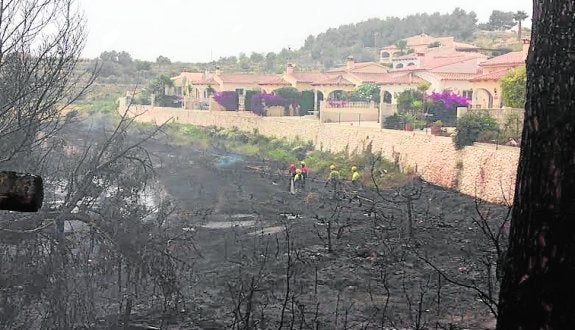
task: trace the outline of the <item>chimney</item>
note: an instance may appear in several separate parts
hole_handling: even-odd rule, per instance
[[[523,43],[522,47],[522,51],[526,53],[529,51],[530,43],[530,39],[526,38],[522,39]]]
[[[218,66],[216,66],[215,71],[215,75],[219,76],[221,73],[220,67]]]
[[[354,57],[350,55],[346,59],[346,69],[349,70],[353,69],[354,65]]]
[[[291,63],[287,63],[286,70],[286,74],[293,74],[294,70],[294,65]]]

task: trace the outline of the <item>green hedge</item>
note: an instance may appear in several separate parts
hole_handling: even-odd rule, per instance
[[[457,133],[454,137],[454,144],[457,149],[461,149],[466,146],[471,145],[475,142],[490,142],[497,139],[499,134],[499,127],[496,120],[485,111],[471,111],[473,112],[468,112],[458,120],[456,130]]]

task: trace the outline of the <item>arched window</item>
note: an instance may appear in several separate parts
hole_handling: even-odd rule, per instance
[[[402,68],[403,68],[403,64],[402,63],[398,63],[400,64],[397,64],[395,68],[397,69]]]
[[[392,94],[388,91],[384,91],[383,100],[384,103],[391,104],[392,102]]]

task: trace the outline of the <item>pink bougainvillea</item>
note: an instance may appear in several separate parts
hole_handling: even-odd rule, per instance
[[[433,92],[425,97],[430,100],[442,103],[447,108],[452,108],[460,106],[468,106],[469,102],[467,98],[463,96],[458,95],[453,92],[448,90],[444,90],[443,92]]]
[[[214,100],[228,111],[236,111],[238,110],[238,106],[239,98],[237,92],[233,91],[221,91],[223,92],[219,92],[214,95]]]
[[[258,93],[252,96],[251,101],[251,106],[252,112],[259,115],[263,115],[265,107],[270,106],[286,106],[287,102],[284,98],[278,95],[273,94],[269,94],[264,92],[265,93]]]

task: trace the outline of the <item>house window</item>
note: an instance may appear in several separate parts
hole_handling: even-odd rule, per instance
[[[462,92],[464,97],[465,97],[469,100],[472,100],[473,95],[473,91],[471,90],[465,90]]]
[[[401,63],[400,63],[396,65],[396,69],[403,68],[403,64]]]
[[[416,64],[412,62],[410,62],[406,65],[409,66],[413,66]]]

